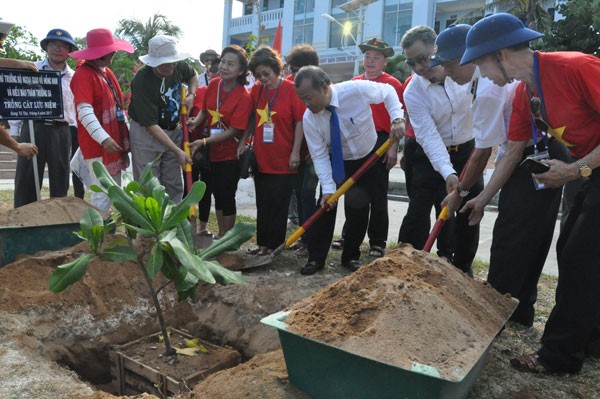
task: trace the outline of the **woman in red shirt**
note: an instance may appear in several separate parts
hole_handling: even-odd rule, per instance
[[[217,238],[221,237],[235,225],[236,213],[235,195],[239,179],[240,167],[237,153],[238,141],[247,127],[252,105],[249,94],[245,87],[248,68],[248,63],[246,51],[237,45],[231,45],[223,49],[219,69],[220,78],[212,79],[206,91],[203,109],[197,117],[190,121],[190,127],[193,128],[205,122],[210,131],[210,137],[200,139],[190,143],[190,148],[193,153],[203,146],[211,146],[209,151],[213,177],[213,192],[219,231]]]
[[[252,88],[250,93],[254,111],[252,129],[254,130],[253,147],[259,170],[254,175],[257,211],[257,248],[250,252],[260,255],[268,255],[285,240],[289,202],[295,180],[294,177],[300,164],[300,149],[303,135],[302,119],[305,108],[298,98],[292,81],[282,79],[280,75],[283,67],[279,54],[269,47],[262,47],[255,52],[249,66],[252,73],[258,81]]]

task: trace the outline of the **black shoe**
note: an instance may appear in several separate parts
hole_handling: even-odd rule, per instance
[[[352,272],[354,272],[360,268],[361,266],[361,264],[359,260],[358,260],[355,259],[344,262],[342,262],[342,266],[348,269]]]
[[[301,268],[300,273],[303,275],[312,275],[316,273],[318,271],[323,269],[325,264],[319,263],[316,261],[309,261]]]

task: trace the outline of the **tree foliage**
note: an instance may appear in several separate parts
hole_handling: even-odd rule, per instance
[[[481,17],[482,13],[486,15],[491,13],[506,12],[515,15],[520,19],[530,28],[542,32],[547,30],[551,27],[552,19],[544,5],[544,0],[493,0],[484,6],[470,12],[460,18],[458,22],[465,23],[473,23],[473,17]]]
[[[551,28],[545,32],[546,35],[544,39],[542,48],[546,51],[577,51],[598,56],[600,55],[600,15],[597,10],[600,10],[600,0],[573,0],[559,6],[558,11],[562,14],[564,18],[552,24]]]
[[[5,57],[9,58],[32,61],[37,61],[42,59],[41,54],[42,51],[39,45],[39,42],[32,33],[19,26],[15,25],[8,34],[4,41],[3,47],[5,51]]]
[[[388,59],[386,66],[384,70],[387,73],[395,77],[402,82],[412,73],[408,66],[405,62],[405,58],[403,54],[399,54],[395,56]]]
[[[148,50],[148,43],[151,38],[157,35],[162,34],[171,36],[177,38],[181,37],[181,29],[175,25],[162,14],[155,14],[144,23],[138,19],[120,19],[115,34],[120,37],[130,42],[134,48],[136,56],[147,54]]]

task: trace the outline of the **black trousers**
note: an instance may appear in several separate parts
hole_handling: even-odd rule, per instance
[[[63,197],[67,196],[69,186],[70,164],[71,136],[69,125],[47,125],[40,121],[35,121],[34,125],[36,146],[38,147],[37,166],[40,188],[43,180],[45,166],[48,165],[48,176],[50,192],[50,197]],[[17,160],[14,196],[14,206],[15,208],[37,201],[36,194],[33,159],[29,159],[19,156]],[[20,136],[19,141],[30,143],[30,131],[28,121],[24,121]]]
[[[215,209],[223,212],[223,216],[229,216],[236,215],[236,201],[235,197],[240,176],[240,164],[238,160],[226,160],[228,161],[215,162],[211,163],[213,178],[213,192],[215,200]]]
[[[284,242],[287,228],[287,220],[289,204],[296,177],[296,174],[273,174],[255,173],[254,179],[256,196],[257,216],[257,245],[275,249]]]
[[[83,199],[85,194],[85,189],[83,184],[79,178],[75,173],[72,173],[72,183],[74,190],[74,196]],[[77,132],[77,126],[70,126],[71,142],[71,159],[75,154],[78,148],[79,148]]]
[[[594,173],[577,195],[576,200],[558,239],[557,248],[559,275],[556,293],[556,303],[546,324],[542,340],[542,347],[538,353],[543,364],[556,371],[575,372],[579,371],[586,355],[585,350],[592,340],[598,339],[598,329],[600,325],[600,237],[597,230],[600,225],[600,173]]]
[[[346,221],[346,235],[341,259],[343,263],[360,258],[360,247],[366,234],[369,218],[369,212],[370,206],[376,196],[383,196],[387,199],[387,192],[382,190],[386,176],[380,168],[373,166],[345,193],[344,206]],[[313,235],[309,243],[309,261],[315,261],[319,263],[324,263],[332,241],[335,225],[337,207],[324,214],[313,226]],[[354,172],[360,168],[376,149],[375,147],[370,154],[360,160],[348,160],[344,161],[346,177],[350,177]]]
[[[490,257],[490,265],[488,275],[488,282],[501,293],[508,293],[521,301],[510,319],[526,326],[532,326],[534,319],[534,305],[537,299],[537,284],[546,260],[551,244],[561,197],[562,188],[535,190],[531,174],[521,168],[517,167],[500,192],[498,207],[498,216],[494,226]],[[550,141],[549,151],[553,159],[565,160],[567,153],[565,147],[557,141]]]
[[[407,194],[410,199],[411,194],[413,177],[413,162],[416,152],[420,146],[419,145],[414,138],[406,137],[405,135],[403,153],[403,157],[401,161],[401,166],[403,170],[405,175],[405,179]]]
[[[436,216],[441,210],[441,202],[446,195],[446,188],[444,179],[433,168],[421,146],[417,144],[413,159],[413,175],[409,206],[401,226],[399,236],[399,242],[410,243],[415,249],[422,249],[429,235],[431,226],[430,218],[432,206],[436,209]],[[457,216],[446,221],[437,239],[438,255],[443,256],[450,260],[453,264],[464,272],[471,273],[471,265],[477,251],[479,238],[479,226],[468,226],[468,219],[469,213],[458,213]],[[472,140],[461,145],[458,150],[450,152],[450,159],[455,170],[460,175],[474,147],[474,141]],[[483,177],[470,189],[470,194],[464,199],[463,203],[478,195],[483,190]]]

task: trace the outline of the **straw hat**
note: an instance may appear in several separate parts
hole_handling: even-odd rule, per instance
[[[157,35],[150,39],[148,44],[149,46],[148,54],[140,57],[140,61],[150,67],[156,67],[162,64],[177,62],[191,57],[191,55],[187,53],[177,51],[175,39],[169,36],[163,35]]]
[[[82,50],[76,51],[69,54],[71,57],[81,59],[94,60],[116,51],[124,51],[128,53],[133,53],[134,49],[132,45],[126,41],[121,39],[115,39],[111,31],[107,29],[100,28],[89,31],[86,36],[87,44],[87,48]]]

